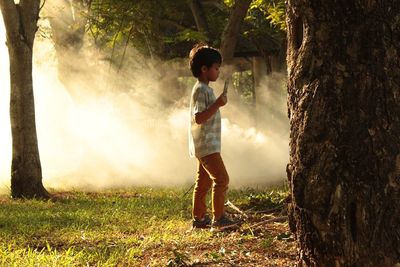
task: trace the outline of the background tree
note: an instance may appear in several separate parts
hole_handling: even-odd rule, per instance
[[[39,16],[40,0],[20,0],[19,4],[15,4],[13,0],[0,0],[0,6],[2,13],[7,36],[7,43],[10,61],[10,79],[11,85],[10,108],[10,116],[12,135],[12,157],[11,180],[11,195],[16,198],[25,197],[29,198],[34,197],[47,197],[48,193],[43,186],[42,181],[42,173],[36,133],[35,114],[32,75],[32,53],[34,40],[37,29],[37,23]]]
[[[202,4],[201,4],[200,0],[188,0],[188,3],[192,12],[196,25],[198,31],[203,32],[207,37],[208,35],[209,29],[207,21]],[[207,40],[208,42],[208,37]]]
[[[280,0],[267,1],[263,0],[253,0],[250,6],[244,25],[244,36],[249,39],[257,52],[256,54],[251,55],[252,66],[251,70],[254,82],[253,87],[253,106],[255,106],[255,121],[258,128],[264,128],[268,129],[272,125],[277,126],[286,121],[287,115],[281,112],[281,104],[286,97],[286,89],[280,85],[276,74],[286,72],[286,33],[285,10],[285,5],[284,1]],[[272,83],[267,81],[274,81],[275,86],[271,86]],[[238,51],[244,50],[241,46]],[[286,129],[286,125],[282,128]]]
[[[118,0],[100,1],[96,0],[92,2],[90,13],[89,28],[97,43],[101,47],[105,48],[107,47],[112,48],[119,44],[132,46],[143,55],[164,60],[187,56],[184,48],[190,49],[193,43],[199,41],[203,41],[207,39],[206,33],[202,27],[207,27],[206,22],[204,17],[198,18],[203,20],[199,25],[200,29],[198,30],[193,15],[191,7],[201,8],[200,3],[196,1],[197,5],[189,5],[187,0],[170,1],[166,0],[157,1],[153,0],[127,1]],[[119,61],[121,54],[114,53],[114,60]]]
[[[259,53],[257,56],[258,60],[262,60],[264,65],[261,72],[262,75],[268,75],[275,71],[282,71],[286,67],[285,63],[286,49],[286,33],[285,10],[285,3],[281,0],[268,1],[262,0],[253,0],[250,6],[246,20],[247,27],[245,29],[244,33],[245,37],[249,39]],[[256,64],[260,64],[257,61]]]
[[[300,260],[304,266],[393,266],[400,258],[400,233],[398,229],[400,222],[400,123],[400,60],[400,6],[390,1],[300,1],[288,0],[287,5],[289,94],[288,101],[291,132],[290,149],[290,162],[287,169],[291,193],[290,214],[290,224],[298,239],[300,251]]]
[[[72,1],[66,0],[47,0],[44,6],[44,10],[51,26],[51,35],[54,45],[57,57],[58,77],[72,97],[77,100],[82,92],[76,88],[74,82],[80,79],[83,80],[91,80],[95,78],[89,76],[89,72],[82,73],[81,69],[88,64],[85,54],[82,50],[84,43],[87,25],[88,11],[90,7],[90,0],[76,0]]]
[[[232,11],[221,38],[221,44],[220,48],[222,56],[225,62],[229,63],[233,59],[235,50],[239,35],[241,26],[249,8],[250,4],[253,0],[244,0],[240,1],[235,1]]]
[[[262,32],[268,36],[280,30],[280,27],[271,27],[271,22],[282,25],[282,15],[283,1],[276,1],[280,8],[266,0],[256,0],[236,1],[229,0],[224,1],[220,0],[179,0],[175,1],[161,0],[157,1],[153,0],[128,1],[116,0],[101,1],[93,0],[89,14],[89,28],[99,46],[112,48],[116,44],[128,44],[132,46],[144,55],[154,56],[164,60],[187,57],[187,53],[196,42],[206,41],[211,45],[227,51],[226,57],[233,57],[235,52],[234,46],[238,42],[240,50],[258,52],[258,48],[266,50],[276,49],[276,38],[285,39],[283,35],[276,35],[272,38],[274,45],[264,39],[255,45],[255,35]],[[248,14],[250,3],[252,12]],[[259,29],[254,32],[254,28]]]
[[[73,96],[78,95],[77,101],[81,101],[78,93],[83,89],[76,87],[76,79],[83,75],[86,81],[92,72],[82,71],[75,64],[85,59],[81,52],[84,30],[83,23],[87,22],[86,29],[97,47],[109,62],[110,68],[117,71],[130,72],[145,69],[152,69],[155,74],[153,78],[159,80],[165,85],[153,93],[160,97],[162,103],[168,106],[184,95],[188,83],[182,83],[182,77],[192,77],[187,67],[187,54],[194,44],[203,41],[215,47],[221,47],[225,62],[231,61],[231,71],[245,73],[234,76],[235,81],[230,99],[237,104],[243,104],[253,111],[256,104],[259,114],[273,114],[274,106],[269,103],[265,86],[260,84],[262,78],[274,71],[283,71],[286,47],[284,30],[284,0],[248,0],[244,1],[222,0],[145,0],[133,1],[111,0],[92,0],[63,1],[49,0],[45,6],[51,23],[53,38],[59,58],[59,72],[61,80]],[[166,88],[174,88],[174,93],[162,91]],[[88,65],[82,62],[79,67]],[[140,60],[145,56],[147,60]],[[91,38],[85,38],[91,42]]]

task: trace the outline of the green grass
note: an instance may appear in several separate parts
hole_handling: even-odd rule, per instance
[[[87,193],[81,192],[55,193],[56,200],[48,201],[26,200],[11,200],[5,196],[0,199],[0,266],[143,266],[143,262],[149,263],[153,266],[173,266],[173,262],[177,263],[185,258],[181,251],[194,246],[206,246],[214,241],[215,236],[208,231],[190,231],[191,193],[185,194],[186,189],[172,188],[135,188],[125,191],[106,191],[99,193]],[[253,190],[235,190],[230,192],[228,196],[231,201],[241,203],[248,203],[251,195],[257,192]],[[266,191],[257,191],[261,194]]]

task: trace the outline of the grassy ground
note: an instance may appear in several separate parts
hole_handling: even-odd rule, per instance
[[[190,231],[191,222],[190,218],[191,194],[185,194],[186,189],[168,188],[135,188],[125,191],[110,191],[98,193],[71,192],[63,193],[53,193],[54,199],[47,201],[23,200],[11,200],[6,196],[0,197],[0,266],[295,266],[295,243],[289,233],[282,208],[285,193],[281,191],[255,190],[232,190],[228,196],[229,200],[250,216],[240,230],[227,233],[212,233],[206,230]],[[278,216],[280,223],[272,222]],[[266,211],[256,212],[261,209],[271,209]],[[231,211],[233,216],[242,216]],[[255,224],[261,221],[265,221],[260,225]]]

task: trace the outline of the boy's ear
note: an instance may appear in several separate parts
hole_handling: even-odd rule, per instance
[[[201,68],[201,72],[206,72],[208,70],[207,66],[203,65]]]

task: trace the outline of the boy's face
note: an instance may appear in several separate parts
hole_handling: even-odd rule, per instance
[[[221,64],[217,63],[214,63],[210,68],[206,68],[206,76],[209,81],[216,81],[219,76],[220,70],[219,71],[220,67]]]

